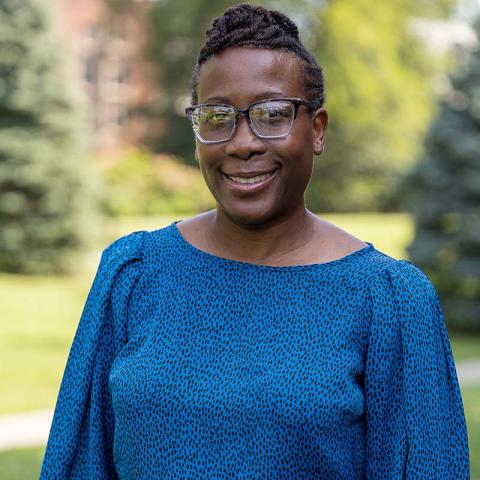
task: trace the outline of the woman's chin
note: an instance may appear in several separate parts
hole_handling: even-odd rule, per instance
[[[230,204],[220,207],[224,212],[234,223],[247,226],[250,225],[254,226],[268,223],[274,216],[274,208],[268,208],[263,201],[261,205],[234,205]]]

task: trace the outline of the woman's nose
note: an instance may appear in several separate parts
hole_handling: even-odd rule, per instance
[[[266,151],[266,147],[262,139],[256,136],[252,129],[246,116],[244,115],[238,115],[236,122],[236,128],[233,136],[228,143],[224,151],[229,155],[236,156],[243,159],[247,159],[256,154],[261,154]]]

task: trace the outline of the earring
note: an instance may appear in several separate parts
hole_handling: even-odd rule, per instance
[[[194,154],[196,161],[199,162],[198,157],[197,151],[195,148]]]

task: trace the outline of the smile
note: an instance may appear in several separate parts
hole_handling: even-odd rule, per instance
[[[223,177],[231,189],[241,192],[256,192],[262,189],[271,183],[272,180],[276,177],[279,170],[275,170],[275,171],[260,175],[248,178],[232,176],[222,173]]]
[[[265,180],[275,173],[274,172],[270,172],[265,174],[256,176],[251,178],[235,177],[227,175],[229,178],[235,182],[240,183],[247,183],[249,184],[258,183]]]

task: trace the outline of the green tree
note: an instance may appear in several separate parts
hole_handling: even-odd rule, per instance
[[[440,60],[433,60],[426,55],[422,43],[409,31],[410,18],[418,15],[443,16],[451,10],[454,2],[429,0],[414,2],[408,0],[384,2],[369,0],[330,0],[320,9],[309,6],[316,2],[304,0],[309,16],[300,17],[307,47],[311,48],[324,69],[326,81],[326,107],[330,117],[325,153],[316,159],[314,174],[306,195],[307,203],[316,210],[335,211],[394,210],[398,208],[395,188],[398,176],[411,166],[420,153],[422,142],[433,110],[432,78],[441,66]]]
[[[472,51],[450,77],[451,88],[440,101],[438,111],[427,135],[425,155],[404,179],[401,191],[408,195],[406,204],[413,214],[415,222],[415,236],[408,248],[410,258],[428,274],[437,288],[445,310],[447,323],[453,328],[480,331],[480,116],[480,48]],[[480,39],[480,21],[475,26]]]
[[[431,117],[433,101],[430,78],[439,68],[423,52],[421,43],[408,30],[409,19],[414,15],[445,16],[451,9],[453,0],[396,0],[380,3],[374,0],[332,0],[321,2],[314,0],[266,0],[258,3],[285,11],[299,24],[303,42],[314,52],[325,72],[327,99],[326,107],[330,116],[325,153],[317,158],[313,177],[306,195],[307,205],[313,210],[332,211],[386,210],[396,208],[395,187],[398,175],[411,166],[418,155],[426,127]],[[162,101],[151,111],[164,119],[164,133],[154,140],[154,150],[173,152],[193,164],[193,138],[187,122],[181,115],[182,96],[188,95],[191,71],[209,21],[235,2],[222,0],[184,1],[182,10],[174,0],[163,0],[153,8],[151,20],[150,58],[158,65],[160,81],[165,91]]]
[[[0,5],[0,270],[10,272],[33,273],[62,272],[72,268],[75,257],[73,253],[87,244],[87,239],[94,233],[95,218],[92,208],[94,182],[85,159],[85,146],[80,140],[86,133],[81,127],[80,116],[76,101],[66,90],[66,78],[63,74],[58,45],[52,36],[48,13],[40,1],[28,0],[1,0]]]

